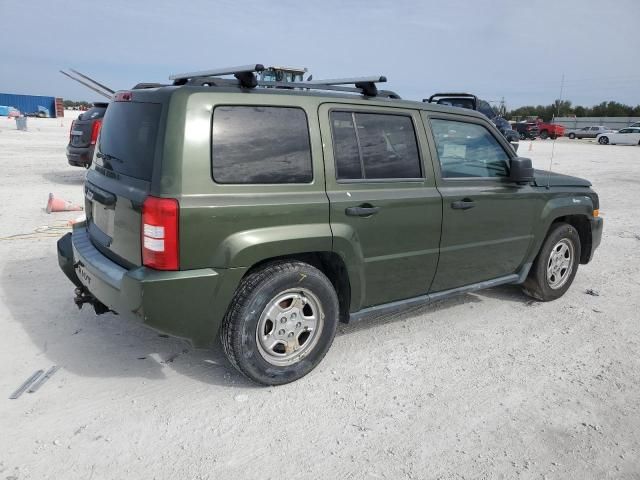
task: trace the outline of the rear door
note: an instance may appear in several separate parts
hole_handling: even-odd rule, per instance
[[[160,151],[159,126],[162,114],[162,104],[132,101],[117,101],[111,103],[105,115],[93,164],[87,175],[85,186],[85,204],[87,215],[87,227],[91,241],[101,252],[116,262],[126,267],[141,266],[141,237],[140,232],[142,205],[150,190],[154,166]]]
[[[508,181],[510,157],[514,154],[500,137],[499,133],[486,122],[478,118],[438,114],[427,115],[423,113],[431,134],[437,186],[443,198],[442,235],[438,268],[431,290],[437,292],[496,278],[516,272],[522,264],[533,238],[534,193],[531,186],[519,186]]]
[[[371,107],[343,104],[322,104],[319,111],[325,162],[326,189],[330,204],[330,220],[334,241],[334,251],[358,264],[357,268],[361,276],[361,288],[351,294],[359,300],[352,301],[352,308],[360,308],[418,296],[426,293],[435,273],[438,257],[441,217],[441,198],[435,187],[434,177],[424,131],[418,111],[384,107]]]

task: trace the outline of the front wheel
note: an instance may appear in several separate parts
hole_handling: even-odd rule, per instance
[[[313,266],[297,261],[282,261],[269,264],[251,273],[241,282],[223,322],[220,335],[223,348],[230,362],[242,373],[255,382],[266,385],[280,385],[294,381],[306,375],[318,365],[332,344],[339,317],[338,299],[332,284],[324,274]]]
[[[544,131],[540,132],[540,138],[544,140],[546,140],[549,136],[548,132],[546,130],[542,130]]]
[[[567,136],[571,139],[575,139],[576,137],[577,136],[573,133],[571,133]]]
[[[534,298],[543,301],[550,301],[561,297],[570,287],[577,272],[581,251],[581,245],[578,233],[572,225],[565,223],[559,223],[554,225],[547,236],[523,286],[525,293]]]
[[[609,144],[609,140],[608,137],[604,136],[602,136],[598,139],[598,143],[602,144],[600,145],[605,145]]]

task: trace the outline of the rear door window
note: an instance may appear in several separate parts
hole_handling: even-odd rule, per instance
[[[337,180],[396,179],[415,179],[422,178],[419,152],[413,122],[410,116],[389,114],[334,111],[330,113],[335,155]]]
[[[212,176],[217,183],[228,184],[268,184],[309,183],[313,180],[310,143],[307,118],[303,109],[292,107],[231,106],[219,106],[214,109],[212,128]]]
[[[118,173],[147,181],[151,181],[160,116],[162,108],[162,104],[134,102],[112,102],[107,109],[101,130],[98,151],[108,158],[99,158],[96,163]]]

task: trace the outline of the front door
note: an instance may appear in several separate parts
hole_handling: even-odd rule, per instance
[[[343,104],[323,104],[319,110],[325,162],[326,189],[330,204],[330,219],[334,242],[334,249],[346,262],[352,279],[351,292],[351,312],[366,307],[426,294],[434,276],[438,259],[442,208],[440,195],[436,189],[424,127],[418,111],[395,108],[371,107]]]
[[[472,117],[462,121],[461,117],[441,114],[428,116],[424,113],[426,124],[431,126],[431,134],[433,139],[437,185],[443,199],[443,222],[439,264],[431,292],[446,290],[515,273],[522,266],[533,239],[533,215],[535,208],[534,193],[531,186],[519,186],[508,181],[510,157],[515,154],[486,121]]]

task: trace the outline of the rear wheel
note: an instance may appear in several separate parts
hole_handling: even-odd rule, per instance
[[[272,263],[248,275],[242,282],[224,319],[220,334],[223,348],[230,361],[240,372],[257,383],[268,385],[281,385],[301,378],[318,365],[330,347],[334,338],[339,316],[338,298],[332,284],[324,274],[316,268],[301,262],[293,261]]]
[[[598,143],[605,145],[609,144],[609,140],[608,137],[604,136],[602,136],[598,139]]]
[[[581,245],[578,233],[574,227],[566,223],[559,223],[553,225],[535,261],[523,286],[525,293],[532,297],[542,301],[550,301],[561,297],[570,287],[577,272],[581,251]]]
[[[544,130],[540,132],[540,138],[543,139],[547,139],[549,136],[548,132],[545,130]]]
[[[576,137],[577,136],[573,133],[571,133],[568,135],[570,139],[575,139]]]
[[[525,140],[527,138],[525,133],[521,132],[519,134],[520,140]]]

